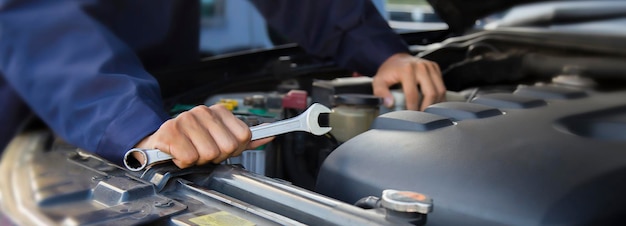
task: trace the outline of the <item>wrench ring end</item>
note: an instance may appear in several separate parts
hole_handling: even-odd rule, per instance
[[[144,169],[147,165],[148,159],[147,155],[142,149],[134,148],[126,152],[125,156],[124,157],[124,161],[123,161],[126,168],[132,171],[140,171]],[[135,158],[134,158],[132,154],[136,152],[140,152],[143,157],[143,161],[140,162],[140,161]]]

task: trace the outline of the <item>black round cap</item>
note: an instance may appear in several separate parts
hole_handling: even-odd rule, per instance
[[[381,105],[383,101],[383,99],[379,97],[371,95],[361,94],[340,94],[334,96],[334,101],[335,105],[355,105],[368,106],[372,106],[376,107]]]

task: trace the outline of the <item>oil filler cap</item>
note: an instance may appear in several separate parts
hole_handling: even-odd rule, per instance
[[[415,192],[407,191],[401,191],[388,189],[383,191],[381,201],[381,205],[386,209],[395,211],[400,212],[412,212],[416,213],[427,214],[433,211],[433,200],[429,197],[423,194]]]

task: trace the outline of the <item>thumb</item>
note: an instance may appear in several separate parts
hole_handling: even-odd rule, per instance
[[[385,84],[374,81],[372,84],[373,88],[374,95],[383,98],[383,105],[388,108],[392,108],[394,105],[394,98],[390,91],[388,86]]]
[[[276,138],[273,136],[271,137],[269,137],[256,140],[251,140],[248,144],[246,148],[247,150],[254,149],[270,142]],[[270,123],[263,123],[259,125],[265,125]]]
[[[394,97],[390,94],[383,97],[383,105],[387,108],[393,108],[395,104],[394,101]]]
[[[269,138],[265,138],[257,140],[252,141],[248,144],[247,149],[254,149],[260,146],[268,143],[274,139],[276,137],[267,137]]]

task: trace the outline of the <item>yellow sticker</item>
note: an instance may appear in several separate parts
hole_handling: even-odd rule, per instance
[[[229,110],[232,111],[238,107],[238,101],[233,99],[220,99],[218,103],[223,105],[224,106]]]
[[[201,226],[229,226],[233,225],[250,226],[256,225],[252,222],[224,211],[214,213],[205,215],[189,219],[191,222]]]

